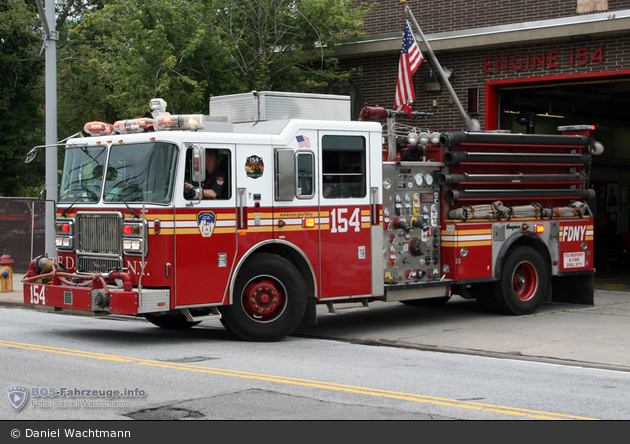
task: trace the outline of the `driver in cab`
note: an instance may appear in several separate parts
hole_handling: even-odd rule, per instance
[[[206,150],[206,178],[202,185],[203,199],[220,199],[225,198],[226,184],[226,174],[222,171],[217,171],[218,155],[217,150]],[[185,182],[184,186],[186,190],[194,190],[194,186],[190,182]]]

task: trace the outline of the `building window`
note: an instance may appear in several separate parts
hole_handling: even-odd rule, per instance
[[[468,114],[474,115],[479,113],[479,88],[468,88]]]

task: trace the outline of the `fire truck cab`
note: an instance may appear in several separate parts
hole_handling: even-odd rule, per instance
[[[454,293],[477,300],[486,309],[513,314],[533,313],[545,299],[592,302],[592,217],[584,201],[590,197],[583,170],[594,145],[589,135],[545,136],[455,132],[442,134],[411,133],[402,138],[377,122],[351,121],[349,96],[256,92],[211,98],[209,116],[168,114],[163,100],[152,100],[153,118],[118,121],[113,125],[93,121],[84,128],[93,137],[68,139],[56,221],[57,258],[35,257],[23,279],[25,302],[94,314],[138,315],[163,328],[187,328],[198,324],[206,315],[219,314],[226,329],[245,340],[278,340],[292,333],[301,321],[316,323],[316,304],[381,300],[418,304],[444,303]],[[416,148],[416,157],[402,154]],[[526,199],[527,209],[514,205]],[[398,140],[403,150],[391,150]]]

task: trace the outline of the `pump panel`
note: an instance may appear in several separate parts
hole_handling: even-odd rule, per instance
[[[408,284],[434,281],[441,279],[440,237],[441,199],[439,186],[435,177],[441,164],[433,162],[411,162],[393,163],[385,162],[383,172],[383,221],[384,251],[384,279],[386,284]]]

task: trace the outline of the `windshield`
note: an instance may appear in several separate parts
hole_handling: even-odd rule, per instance
[[[171,200],[175,169],[177,149],[175,145],[167,143],[143,143],[145,144],[121,145],[115,145],[111,147],[105,184],[104,197],[104,202],[142,202],[162,204],[168,204]]]
[[[94,202],[98,201],[103,177],[103,166],[105,162],[106,154],[106,147],[83,147],[79,148],[66,148],[64,165],[58,202]]]

